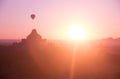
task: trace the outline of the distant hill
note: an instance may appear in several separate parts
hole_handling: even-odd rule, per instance
[[[9,45],[10,45],[14,43],[15,42],[20,42],[20,40],[16,40],[6,39],[0,39],[0,45],[6,45],[4,46]]]

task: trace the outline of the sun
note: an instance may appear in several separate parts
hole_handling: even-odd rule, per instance
[[[70,40],[86,40],[87,38],[87,32],[84,30],[86,29],[84,29],[78,25],[76,26],[75,26],[71,28],[67,31],[67,35]]]

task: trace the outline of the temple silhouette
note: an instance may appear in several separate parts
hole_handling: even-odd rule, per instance
[[[35,29],[34,28],[31,32],[26,38],[22,39],[20,43],[13,43],[13,45],[19,45],[32,44],[42,44],[46,42],[47,40],[42,38],[42,36],[38,34],[37,30]]]
[[[27,36],[27,40],[30,41],[31,41],[35,40],[33,41],[38,40],[42,41],[43,40],[41,36],[41,35],[38,34],[36,29],[33,29],[31,33]]]

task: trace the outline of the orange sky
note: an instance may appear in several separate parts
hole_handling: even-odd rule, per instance
[[[73,25],[80,24],[82,28],[85,28],[88,32],[90,34],[89,39],[99,39],[109,37],[116,37],[114,38],[120,37],[120,8],[118,0],[4,0],[0,2],[0,27],[0,39],[20,39],[26,37],[30,32],[33,28],[36,28],[41,35],[45,38],[50,39],[65,39],[66,37],[64,33],[67,29],[68,29]],[[30,18],[30,14],[31,14],[34,13],[36,14],[36,18],[33,22]]]

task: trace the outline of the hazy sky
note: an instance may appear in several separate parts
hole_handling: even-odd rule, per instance
[[[118,0],[0,0],[0,39],[20,39],[26,37],[30,32],[33,28],[36,28],[41,35],[45,38],[50,39],[61,39],[65,38],[63,32],[64,34],[64,31],[73,25],[78,24],[79,24],[89,32],[91,36],[91,39],[95,39],[109,37],[115,37],[115,38],[120,36],[120,7],[119,5],[120,1]],[[31,14],[34,13],[36,14],[36,18],[33,22],[30,18],[30,14]]]

